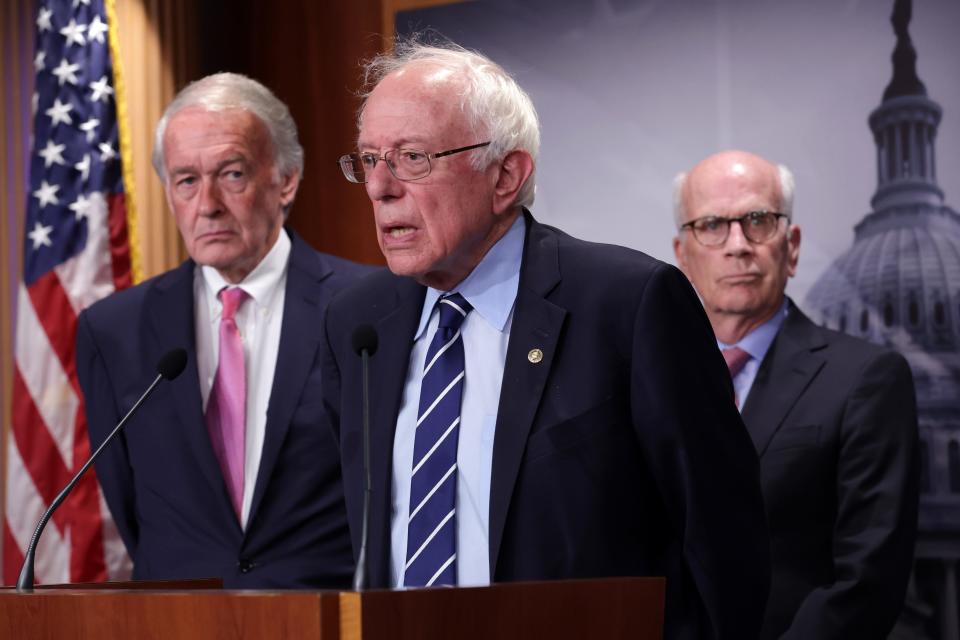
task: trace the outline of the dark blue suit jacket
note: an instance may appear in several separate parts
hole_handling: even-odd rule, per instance
[[[919,494],[919,460],[917,414],[912,376],[906,360],[896,352],[817,326],[792,304],[790,312],[762,362],[743,409],[743,418],[761,459],[761,475],[772,541],[773,574],[762,638],[807,639],[886,638],[901,611],[911,569],[917,526]]]
[[[196,577],[221,577],[228,588],[344,587],[350,584],[352,565],[336,444],[322,416],[321,373],[318,356],[323,314],[331,296],[367,268],[316,252],[292,233],[293,246],[289,262],[281,339],[268,412],[261,462],[246,531],[242,529],[235,515],[205,427],[195,355],[193,284],[195,263],[188,261],[175,269],[96,303],[80,315],[77,342],[77,369],[85,400],[91,443],[97,447],[156,375],[155,364],[170,348],[183,347],[190,354],[185,372],[171,383],[163,382],[95,465],[106,500],[133,561],[135,579],[174,579]]]
[[[769,581],[769,554],[756,455],[733,402],[732,386],[703,309],[685,277],[675,268],[626,248],[582,242],[526,216],[528,227],[495,431],[489,517],[490,572],[494,582],[620,576],[667,575],[666,637],[750,639],[759,633]],[[395,424],[425,289],[413,281],[382,272],[366,278],[333,299],[326,321],[328,352],[324,372],[324,396],[340,442],[350,527],[355,547],[359,540],[362,498],[360,361],[350,348],[350,334],[359,324],[371,324],[379,334],[379,348],[371,360],[372,505],[369,551],[371,585],[389,586],[391,464]],[[532,364],[527,355],[534,347],[543,350],[543,360]]]

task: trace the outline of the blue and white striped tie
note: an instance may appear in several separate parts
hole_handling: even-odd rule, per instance
[[[457,454],[461,400],[464,383],[464,353],[460,330],[461,324],[472,308],[458,292],[439,299],[439,324],[426,356],[421,387],[411,480],[406,561],[403,584],[409,586],[452,585],[456,583],[456,524]]]

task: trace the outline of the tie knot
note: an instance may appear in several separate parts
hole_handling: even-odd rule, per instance
[[[731,347],[722,350],[722,354],[730,372],[732,378],[736,377],[750,359],[751,355],[746,351],[738,347]]]
[[[222,305],[222,320],[233,320],[238,309],[243,302],[248,296],[247,292],[239,287],[225,287],[219,291],[219,295]]]
[[[458,293],[440,297],[438,304],[440,313],[439,322],[439,328],[455,331],[459,329],[467,314],[472,310],[472,306],[468,303],[462,295]]]

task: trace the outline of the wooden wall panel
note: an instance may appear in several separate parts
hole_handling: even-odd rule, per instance
[[[357,95],[360,85],[359,61],[380,51],[381,6],[379,0],[364,0],[357,2],[318,3],[312,0],[291,0],[269,3],[246,0],[228,3],[235,9],[228,13],[220,0],[202,3],[201,32],[210,36],[201,38],[200,75],[225,70],[246,73],[270,87],[291,108],[305,151],[304,177],[289,223],[317,249],[369,264],[384,263],[376,242],[370,205],[361,186],[347,183],[336,164],[337,158],[355,147],[355,115],[359,102]]]
[[[32,68],[35,11],[34,2],[3,0],[0,4],[0,514],[4,513],[5,453],[11,417],[13,366],[13,338],[16,298],[21,275],[23,231],[22,226],[27,201],[28,159],[30,148],[31,96],[33,91]]]

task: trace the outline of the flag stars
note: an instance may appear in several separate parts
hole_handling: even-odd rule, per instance
[[[41,8],[39,11],[36,24],[40,32],[49,31],[53,30],[51,21],[53,14],[53,10],[46,8]]]
[[[41,222],[37,221],[33,230],[28,232],[27,236],[33,243],[33,249],[36,250],[43,246],[53,246],[50,237],[53,227],[43,225]]]
[[[45,148],[37,153],[38,155],[44,159],[44,168],[50,168],[52,164],[57,164],[62,165],[66,164],[62,154],[66,146],[63,144],[55,144],[52,139],[48,139]]]
[[[59,123],[72,124],[72,118],[68,113],[73,109],[73,105],[69,102],[65,104],[60,102],[59,98],[55,98],[54,105],[44,112],[52,119],[51,126],[55,126]]]
[[[92,117],[86,121],[79,126],[80,130],[84,131],[86,134],[86,139],[88,143],[92,142],[95,135],[94,130],[99,126],[100,122],[98,119]]]
[[[45,69],[45,65],[46,51],[39,51],[36,56],[34,60],[34,68],[37,73]]]
[[[59,205],[59,198],[55,195],[60,188],[60,185],[51,185],[46,180],[42,180],[40,188],[32,193],[39,201],[39,205],[41,209],[48,205]]]
[[[63,86],[64,82],[69,82],[70,84],[77,85],[77,78],[76,73],[79,68],[79,64],[75,63],[71,63],[65,58],[63,58],[57,67],[52,70],[52,74],[57,77],[59,86]]]
[[[117,153],[110,144],[106,143],[100,143],[98,147],[101,153],[101,161],[106,162],[113,159],[117,157]]]
[[[78,194],[76,201],[69,205],[68,208],[75,213],[76,220],[78,221],[84,218],[88,218],[91,209],[94,203],[82,194]]]
[[[72,7],[72,8],[76,9],[78,7],[82,4],[83,5],[90,6],[90,0],[73,0]]]
[[[84,154],[83,159],[79,162],[74,165],[74,168],[81,173],[81,177],[84,182],[88,181],[91,165],[91,154]]]
[[[101,20],[99,14],[93,18],[88,27],[87,33],[88,41],[93,42],[95,41],[100,43],[104,43],[104,35],[108,30],[107,24]]]
[[[104,75],[100,80],[92,82],[89,85],[92,91],[91,100],[98,101],[103,98],[104,100],[114,93],[114,89],[109,86],[109,79]]]
[[[72,44],[77,44],[81,46],[86,44],[84,33],[88,26],[84,24],[77,24],[75,19],[71,18],[71,19],[67,26],[62,28],[59,32],[66,38],[66,46],[70,46]]]

